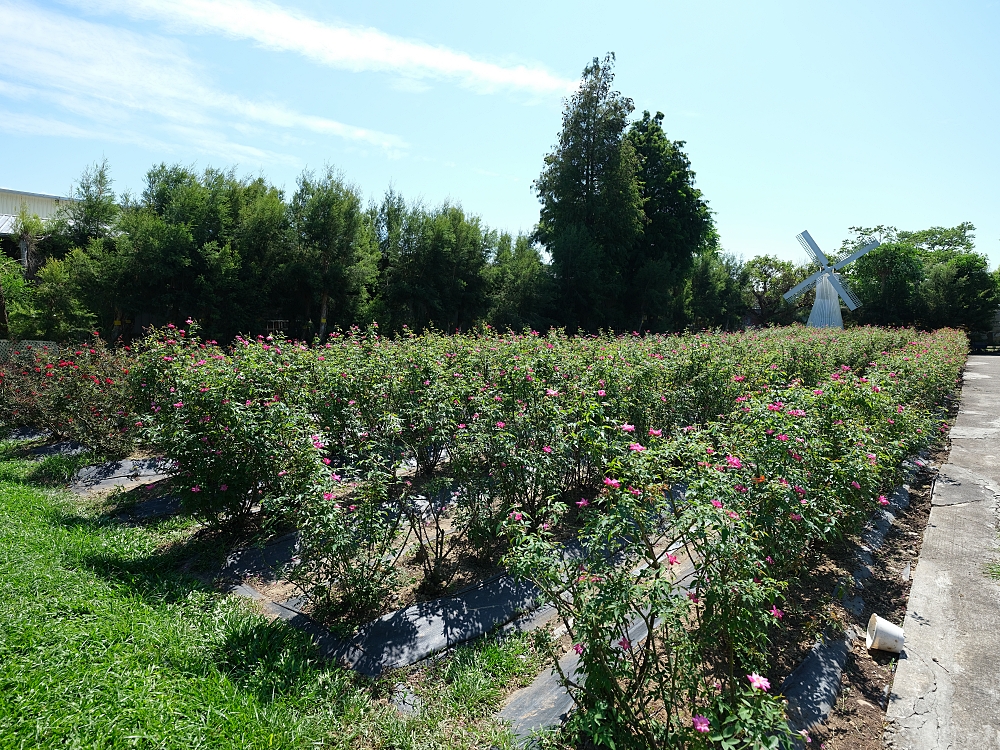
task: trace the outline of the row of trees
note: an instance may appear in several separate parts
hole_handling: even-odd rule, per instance
[[[86,171],[65,214],[46,226],[23,216],[19,234],[30,237],[32,259],[25,270],[7,254],[0,271],[11,333],[19,338],[69,339],[98,328],[107,336],[129,335],[135,325],[199,318],[211,337],[227,341],[240,332],[261,332],[280,320],[294,336],[322,335],[331,328],[376,320],[389,329],[436,327],[451,330],[487,320],[503,326],[546,325],[549,277],[537,245],[526,237],[515,237],[489,229],[454,204],[430,208],[389,191],[380,203],[365,205],[358,190],[331,168],[318,176],[305,172],[290,200],[262,178],[240,179],[233,173],[209,169],[199,174],[185,167],[161,165],[150,170],[140,197],[114,196],[107,163]]]
[[[721,251],[711,212],[696,183],[683,143],[666,137],[661,112],[632,119],[633,103],[613,88],[613,54],[586,67],[578,91],[566,101],[559,138],[534,185],[542,210],[533,234],[514,236],[490,228],[452,203],[430,208],[390,190],[381,200],[366,204],[357,188],[331,167],[320,174],[304,172],[290,198],[263,178],[241,179],[232,171],[160,165],[149,170],[141,196],[115,195],[106,161],[85,171],[63,215],[45,225],[22,211],[15,244],[0,254],[0,337],[70,340],[97,328],[108,338],[129,337],[144,325],[198,318],[209,336],[220,341],[281,326],[292,336],[310,338],[335,328],[378,321],[384,330],[465,329],[483,321],[500,328],[564,326],[570,330],[671,331],[694,328],[784,324],[807,317],[811,293],[788,305],[780,296],[815,269],[765,255],[744,262]],[[865,304],[848,321],[889,325],[960,326],[975,330],[989,329],[999,301],[1000,272],[990,275],[986,259],[974,251],[971,223],[908,233],[890,227],[856,228],[840,250],[844,255],[874,237],[884,244],[848,268],[846,275]]]

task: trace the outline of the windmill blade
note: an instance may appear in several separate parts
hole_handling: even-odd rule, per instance
[[[810,288],[815,285],[819,278],[825,272],[821,270],[816,272],[784,294],[783,297],[786,301],[790,301],[807,291]]]
[[[839,270],[874,249],[880,246],[880,241],[873,241],[850,255],[846,258],[833,265],[833,270]]]
[[[799,242],[808,255],[817,263],[822,267],[827,267],[829,264],[827,258],[812,238],[808,231],[804,231],[796,237]]]
[[[845,303],[849,310],[853,311],[861,306],[861,302],[853,291],[846,284],[842,282],[836,274],[831,273],[829,276],[831,283]]]

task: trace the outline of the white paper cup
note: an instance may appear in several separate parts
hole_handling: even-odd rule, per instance
[[[905,638],[903,629],[873,613],[868,623],[866,635],[866,645],[869,650],[880,650],[895,653],[901,652]]]

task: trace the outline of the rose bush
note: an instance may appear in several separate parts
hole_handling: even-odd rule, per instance
[[[48,430],[56,437],[75,440],[102,454],[116,457],[126,455],[133,449],[139,430],[129,395],[129,380],[134,358],[129,348],[109,349],[99,337],[95,336],[83,344],[59,349],[25,347],[12,350],[10,362],[0,365],[0,424],[10,427],[27,426]]]
[[[182,479],[181,496],[186,509],[212,522],[244,519],[256,508],[286,512],[296,509],[316,485],[322,485],[324,444],[315,417],[301,404],[301,398],[290,399],[296,380],[294,374],[282,380],[275,375],[280,372],[264,356],[263,345],[247,342],[228,356],[213,342],[201,342],[196,336],[197,331],[169,328],[148,337],[134,375],[135,400],[147,409],[143,421],[144,437],[154,447],[174,461],[176,475]]]
[[[412,539],[429,588],[444,584],[451,554],[464,543],[535,582],[559,613],[578,648],[583,672],[562,675],[580,707],[575,725],[598,745],[743,746],[789,741],[780,704],[767,691],[745,684],[747,675],[765,671],[769,634],[780,624],[782,592],[811,544],[855,531],[897,480],[900,463],[937,438],[968,347],[963,333],[861,328],[844,331],[796,328],[729,334],[568,338],[559,332],[383,337],[374,329],[337,332],[313,347],[277,338],[242,340],[228,351],[180,331],[162,331],[148,346],[134,375],[150,439],[178,462],[192,509],[216,519],[241,517],[255,507],[286,514],[300,530],[300,563],[293,574],[304,590],[327,607],[376,608],[392,588],[396,562]]]
[[[569,556],[547,529],[537,530],[527,517],[511,517],[509,567],[536,582],[559,613],[580,654],[583,674],[561,674],[582,709],[575,723],[594,743],[611,747],[688,746],[727,741],[731,747],[753,747],[790,742],[779,704],[761,695],[748,697],[743,681],[747,672],[764,671],[769,632],[781,619],[780,594],[810,544],[855,530],[897,480],[900,462],[934,440],[940,421],[939,403],[952,391],[964,350],[963,336],[942,332],[882,353],[864,365],[864,376],[843,364],[810,388],[798,379],[779,385],[760,378],[734,380],[733,404],[708,424],[673,431],[651,429],[642,443],[621,425],[607,424],[610,447],[602,491],[584,503],[583,558]],[[708,722],[704,734],[692,728],[691,713]]]

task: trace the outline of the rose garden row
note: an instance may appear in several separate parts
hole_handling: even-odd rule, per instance
[[[294,520],[302,536],[298,581],[317,599],[357,608],[377,603],[391,587],[395,561],[407,536],[420,544],[427,586],[444,581],[458,547],[505,559],[510,570],[535,581],[559,610],[581,656],[587,682],[565,675],[582,708],[576,720],[594,740],[698,746],[728,731],[749,738],[766,736],[781,725],[781,708],[740,676],[764,670],[768,633],[780,617],[781,593],[807,546],[851,530],[893,482],[894,466],[935,438],[944,401],[953,389],[967,347],[962,333],[867,329],[835,331],[795,328],[738,334],[576,338],[530,335],[416,336],[387,341],[373,331],[351,331],[315,348],[281,340],[241,341],[229,352],[197,338],[196,331],[162,330],[127,367],[132,406],[124,434],[137,431],[177,462],[187,507],[217,523],[235,520],[256,508]],[[73,358],[24,368],[0,387],[90,393],[117,385],[101,378],[99,348]],[[670,571],[683,553],[698,563],[689,596],[678,595]],[[559,541],[570,533],[582,540],[586,557],[568,562]],[[632,645],[626,633],[637,618],[646,619],[654,635]]]

